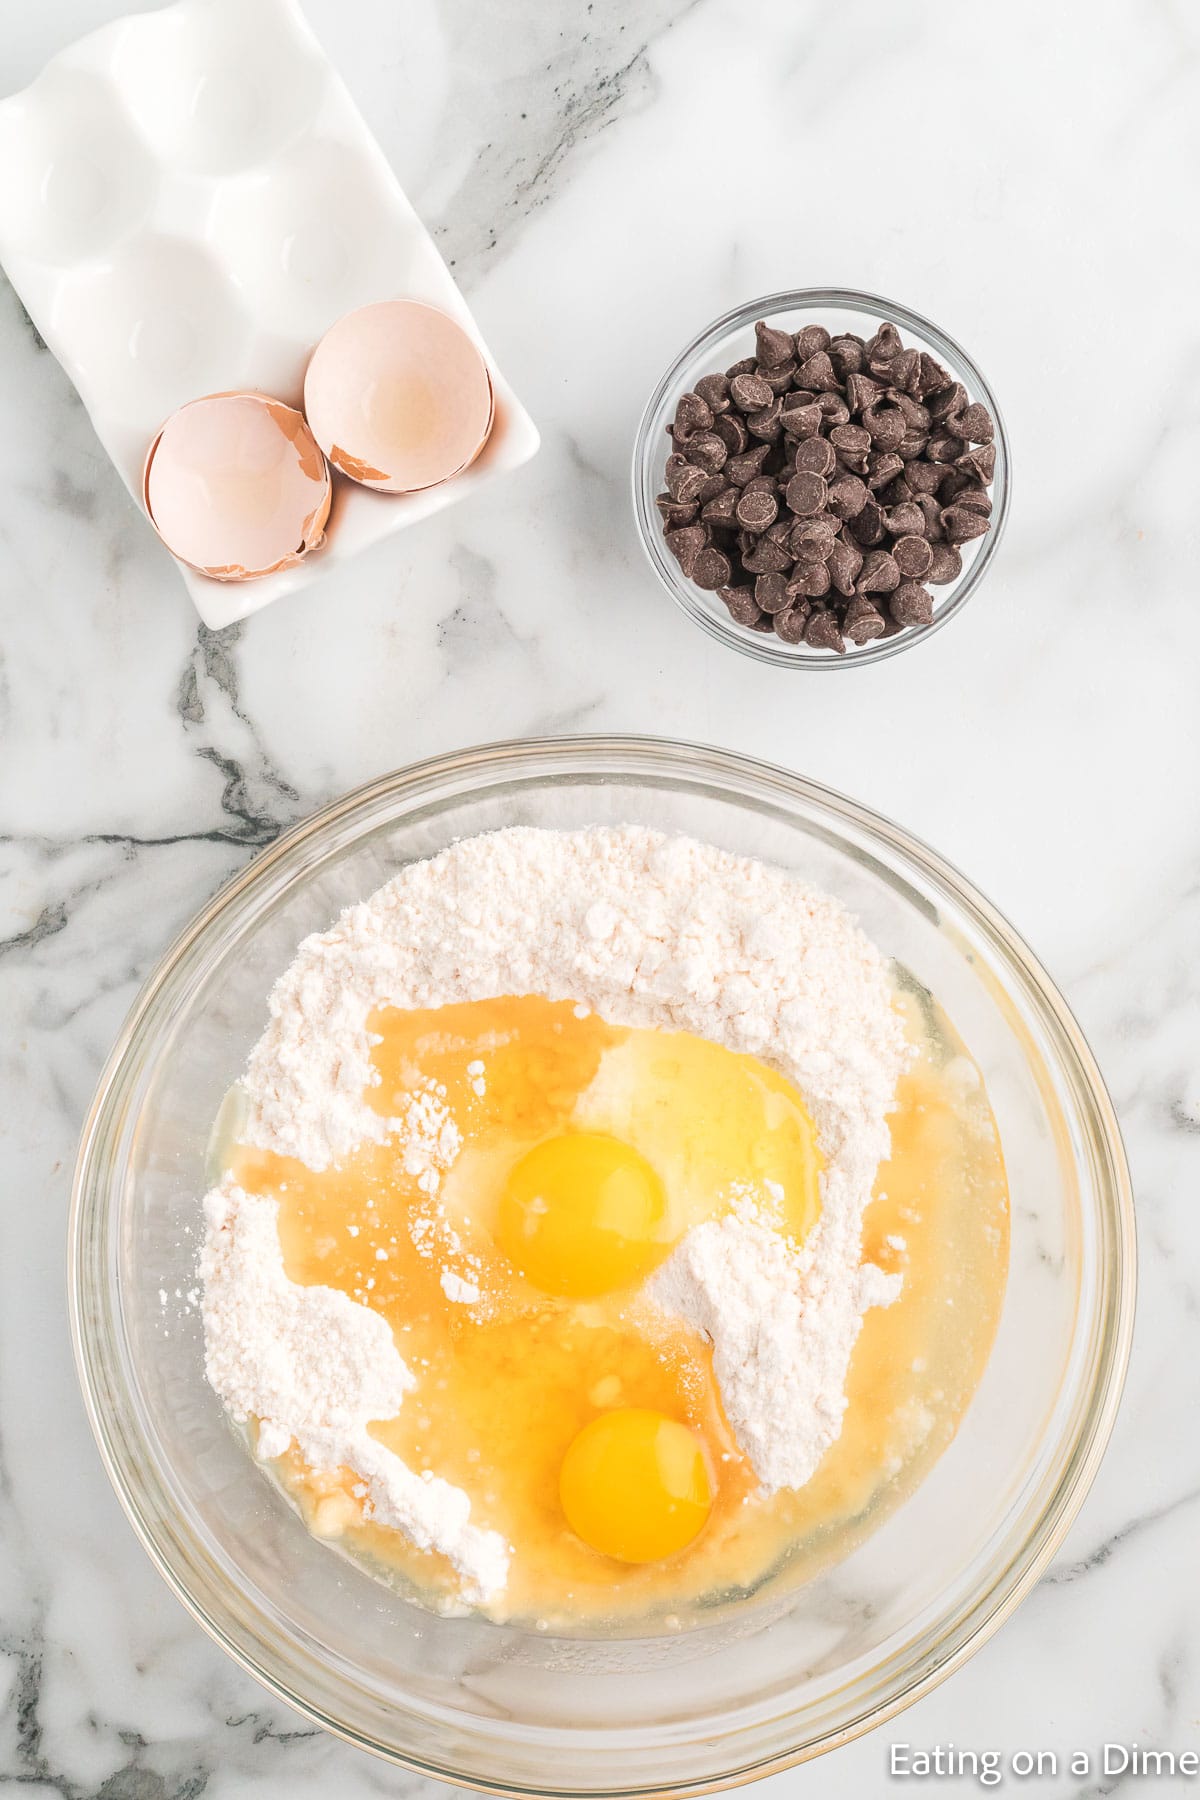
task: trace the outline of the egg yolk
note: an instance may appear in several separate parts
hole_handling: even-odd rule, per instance
[[[580,1431],[568,1449],[560,1471],[560,1498],[570,1527],[590,1548],[627,1563],[649,1563],[670,1557],[688,1546],[706,1524],[712,1504],[712,1489],[701,1442],[689,1428],[659,1412],[646,1409],[621,1409],[599,1415]]]
[[[665,1186],[648,1162],[635,1149],[606,1133],[570,1132],[546,1139],[519,1160],[508,1175],[499,1204],[496,1237],[513,1263],[535,1286],[552,1295],[576,1298],[600,1295],[641,1281],[665,1257],[671,1245],[663,1233],[667,1207]]]

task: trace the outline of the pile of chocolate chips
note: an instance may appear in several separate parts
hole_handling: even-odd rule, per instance
[[[667,544],[688,580],[720,595],[734,621],[755,631],[773,631],[785,642],[836,651],[933,620],[932,586],[953,582],[963,569],[959,546],[988,532],[995,458],[993,419],[931,355],[903,345],[895,326],[885,322],[869,340],[810,324],[793,335],[758,322],[755,355],[698,381],[679,401],[670,433],[674,448],[666,463],[666,491],[657,497]]]

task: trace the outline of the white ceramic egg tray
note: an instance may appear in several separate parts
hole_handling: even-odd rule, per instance
[[[350,96],[292,0],[178,0],[164,10],[117,20],[61,51],[26,90],[0,103],[0,260],[41,335],[75,382],[101,441],[141,507],[144,456],[158,428],[178,405],[211,392],[252,387],[300,406],[305,365],[320,336],[344,313],[367,302],[402,297],[425,300],[455,317],[487,353],[467,306]],[[385,497],[338,478],[327,544],[297,567],[247,583],[222,583],[182,569],[201,618],[212,628],[226,625],[307,584],[358,551],[448,506],[491,478],[530,459],[539,444],[537,429],[489,358],[497,400],[494,431],[479,461],[453,481],[411,496]]]

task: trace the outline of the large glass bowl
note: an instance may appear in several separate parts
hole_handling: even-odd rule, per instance
[[[671,1794],[705,1790],[774,1771],[847,1740],[914,1700],[982,1643],[1037,1580],[1083,1499],[1111,1429],[1128,1352],[1134,1295],[1134,1241],[1128,1177],[1113,1111],[1087,1046],[1058,993],[1010,927],[952,868],[896,827],[842,797],[767,764],[677,743],[596,737],[491,746],[425,762],[352,793],[289,834],[225,887],[171,949],[125,1023],[85,1127],[74,1188],[70,1251],[71,1308],[79,1368],[93,1427],[113,1482],[148,1553],[196,1618],[251,1673],[318,1723],[405,1766],[479,1789],[530,1794]],[[1011,1272],[994,1354],[956,1440],[911,1499],[851,1554],[802,1588],[685,1635],[618,1641],[562,1637],[423,1613],[312,1536],[247,1454],[206,1382],[194,1286],[207,1139],[220,1102],[264,1024],[268,990],[303,938],[406,864],[468,834],[514,824],[565,827],[628,822],[681,832],[791,868],[845,900],[877,941],[938,997],[984,1071],[1001,1131],[1013,1195]]]
[[[633,504],[640,539],[653,569],[682,610],[711,636],[749,656],[781,666],[818,671],[861,667],[882,661],[927,641],[959,612],[981,583],[999,547],[1009,511],[1011,455],[1005,424],[993,392],[977,365],[951,336],[913,310],[877,295],[847,289],[809,288],[763,296],[722,315],[685,346],[657,384],[639,424],[633,454]],[[860,646],[847,642],[845,654],[786,643],[773,633],[761,633],[734,622],[718,595],[701,589],[685,577],[665,544],[655,497],[664,487],[666,461],[671,445],[666,433],[681,396],[705,375],[721,370],[754,351],[754,322],[761,319],[793,334],[807,324],[824,324],[834,335],[850,331],[869,338],[885,320],[897,326],[905,345],[929,352],[966,388],[970,400],[985,403],[994,420],[996,458],[990,531],[960,547],[964,567],[954,582],[933,588],[934,612],[931,624],[906,629]]]

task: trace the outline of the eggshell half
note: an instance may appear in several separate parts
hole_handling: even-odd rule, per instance
[[[221,581],[249,580],[293,565],[322,544],[331,501],[331,479],[326,461],[302,414],[267,395],[243,392],[209,395],[179,408],[161,429],[147,455],[142,486],[146,509],[161,538],[180,562]]]
[[[356,481],[386,493],[407,493],[434,486],[461,472],[479,455],[491,432],[494,415],[493,387],[484,357],[469,335],[450,316],[416,301],[391,301],[365,306],[343,317],[322,339],[310,361],[305,380],[305,410],[312,431],[333,466]]]

